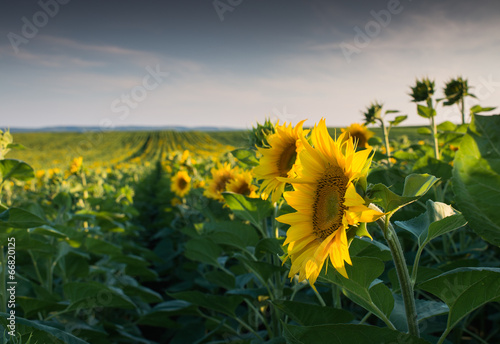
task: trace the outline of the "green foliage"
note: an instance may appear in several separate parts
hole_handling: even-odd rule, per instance
[[[498,211],[498,201],[500,197],[500,139],[498,135],[500,128],[500,115],[490,116],[484,116],[474,115],[467,133],[462,141],[454,161],[453,178],[453,188],[458,206],[472,227],[482,238],[500,247],[500,215]]]
[[[372,326],[348,324],[335,324],[331,325],[305,326],[297,326],[289,325],[285,327],[285,337],[288,344],[302,344],[329,343],[333,344],[352,343],[364,343],[368,344],[391,343],[397,343],[402,342],[410,344],[428,344],[428,341],[393,330]]]
[[[5,332],[0,342],[39,343],[265,343],[272,344],[295,343],[491,343],[500,341],[497,325],[500,296],[499,222],[497,211],[499,192],[498,116],[478,116],[479,112],[492,111],[492,107],[473,106],[471,124],[435,123],[439,116],[439,101],[433,105],[434,83],[425,78],[412,87],[412,96],[417,105],[417,114],[431,120],[430,128],[396,127],[409,117],[394,110],[383,110],[381,103],[374,103],[364,112],[365,122],[382,124],[369,143],[375,151],[366,191],[359,190],[367,205],[381,207],[385,215],[374,222],[346,228],[351,264],[346,264],[347,279],[327,261],[313,288],[291,274],[285,243],[289,227],[275,219],[294,210],[282,199],[275,204],[265,200],[222,191],[223,201],[206,197],[212,169],[225,162],[234,171],[249,171],[260,162],[256,146],[267,146],[266,137],[275,131],[269,120],[250,131],[197,133],[193,132],[80,133],[16,134],[22,144],[14,143],[9,132],[0,132],[0,176],[2,180],[0,212],[0,288],[0,322],[4,328],[8,322],[7,287],[9,259],[7,241],[15,238],[16,290],[16,339]],[[469,96],[466,80],[460,78],[446,87],[444,105],[458,104],[463,111],[463,96]],[[171,188],[179,170],[190,175],[189,190],[182,198]],[[82,155],[84,164],[71,171],[71,161]],[[36,172],[23,160],[43,169]],[[414,302],[414,313],[408,311],[411,298]]]

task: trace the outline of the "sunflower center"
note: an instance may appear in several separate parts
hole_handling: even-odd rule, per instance
[[[249,185],[245,182],[241,183],[232,191],[234,192],[243,195],[249,195],[251,191],[250,190]]]
[[[231,176],[227,175],[221,175],[215,182],[215,188],[216,190],[221,192],[225,190],[226,184],[231,178]]]
[[[316,236],[320,239],[324,239],[342,226],[342,221],[344,213],[347,208],[344,204],[345,200],[345,195],[347,188],[348,179],[341,168],[337,166],[330,166],[325,171],[318,182],[314,197],[312,223],[313,221],[313,230]]]
[[[188,183],[184,178],[179,178],[177,181],[177,185],[179,190],[183,190],[187,187]]]
[[[366,148],[367,141],[366,136],[363,132],[357,131],[354,132],[350,134],[353,138],[357,139],[358,143],[358,147],[365,148]]]
[[[295,141],[293,141],[284,149],[278,161],[278,170],[280,174],[280,177],[288,177],[288,172],[290,171],[294,164],[297,156],[296,149],[296,145]]]

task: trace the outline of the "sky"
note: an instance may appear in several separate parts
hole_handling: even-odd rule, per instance
[[[224,128],[249,128],[269,117],[274,121],[295,123],[307,118],[306,126],[311,126],[324,117],[330,127],[340,127],[364,120],[362,113],[374,100],[383,103],[386,110],[395,109],[408,116],[407,125],[427,124],[429,120],[419,117],[408,93],[417,78],[428,77],[436,82],[436,98],[441,98],[445,82],[460,75],[467,79],[478,99],[468,101],[466,105],[500,106],[500,2],[496,0],[446,0],[440,1],[406,0],[373,1],[291,0],[255,1],[249,0],[135,0],[56,0],[22,1],[7,0],[0,3],[0,127],[91,126],[107,129],[123,126],[208,126]],[[437,123],[448,120],[457,123],[462,120],[457,107],[439,106]]]

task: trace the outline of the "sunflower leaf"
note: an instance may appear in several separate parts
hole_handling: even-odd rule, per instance
[[[383,208],[385,212],[391,213],[395,212],[402,207],[415,201],[419,197],[402,197],[391,191],[388,187],[383,184],[377,184],[368,188],[367,197],[370,198],[371,202],[377,204]]]
[[[399,115],[401,116],[396,116],[394,120],[389,122],[391,126],[396,126],[401,123],[409,117],[406,115]]]
[[[407,221],[396,221],[395,224],[399,227],[415,235],[418,240],[419,246],[424,246],[433,239],[439,236],[462,227],[467,223],[464,217],[450,206],[440,202],[433,202],[431,199],[426,202],[427,212]]]
[[[271,203],[259,198],[250,198],[243,195],[229,192],[222,192],[223,196],[225,199],[226,203],[233,212],[235,216],[243,220],[247,220],[248,221],[262,232],[264,231],[262,224],[265,218],[271,215],[274,208]]]
[[[32,167],[26,163],[22,161],[14,159],[4,159],[0,161],[0,183],[9,179],[15,179],[21,181],[26,181],[34,178],[34,171]]]
[[[500,129],[500,115],[486,116],[473,115],[468,131],[461,143],[454,160],[453,177],[453,189],[457,204],[473,230],[486,241],[500,247],[500,214],[498,210],[498,201],[500,197],[500,137],[497,133]]]
[[[185,254],[186,257],[191,260],[200,262],[210,264],[216,267],[220,267],[220,263],[218,262],[218,258],[223,252],[222,248],[208,238],[199,239],[192,239],[187,242],[185,246],[186,249]]]
[[[450,309],[447,325],[447,329],[451,329],[457,325],[465,316],[481,306],[489,302],[500,302],[500,269],[496,268],[460,268],[446,272],[438,276],[419,284],[418,287],[438,297],[448,305]]]
[[[231,316],[236,317],[235,311],[238,306],[244,299],[244,297],[240,295],[217,295],[207,294],[197,291],[185,291],[168,295],[178,300],[183,300],[188,302],[194,305],[209,309]]]
[[[354,318],[353,314],[345,310],[305,303],[293,301],[286,301],[278,300],[273,302],[273,304],[287,315],[293,320],[299,324],[304,326],[323,325],[338,323],[348,323],[355,319]]]
[[[317,344],[326,343],[331,344],[354,343],[372,344],[389,343],[422,344],[428,344],[429,342],[423,339],[414,336],[390,329],[367,325],[353,324],[339,324],[312,326],[297,326],[284,324],[284,335],[288,343],[293,344]]]
[[[249,166],[257,166],[259,165],[259,161],[256,157],[255,155],[255,151],[246,149],[236,149],[232,151],[231,150],[231,154],[237,159],[244,164],[248,165]]]
[[[335,284],[341,287],[345,295],[353,301],[373,313],[385,322],[389,322],[388,317],[392,311],[394,304],[394,300],[390,291],[387,286],[375,279],[382,274],[384,270],[384,263],[380,259],[372,257],[351,257],[353,265],[346,265],[346,270],[349,277],[348,279],[339,274],[334,268],[330,266],[327,271],[319,276],[320,280]]]

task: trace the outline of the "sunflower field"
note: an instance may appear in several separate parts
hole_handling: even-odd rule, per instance
[[[461,77],[445,85],[446,99],[434,99],[435,83],[428,79],[417,80],[410,94],[417,115],[428,119],[428,127],[400,127],[407,117],[374,101],[355,124],[340,129],[326,118],[312,124],[305,120],[295,123],[257,123],[252,130],[237,132],[110,132],[94,134],[57,133],[12,135],[9,131],[0,131],[0,305],[1,343],[103,343],[249,343],[335,343],[399,344],[418,343],[500,343],[500,115],[487,114],[495,109],[478,105],[465,109],[464,97],[473,97]],[[437,122],[442,106],[455,106],[462,115],[462,123]]]

